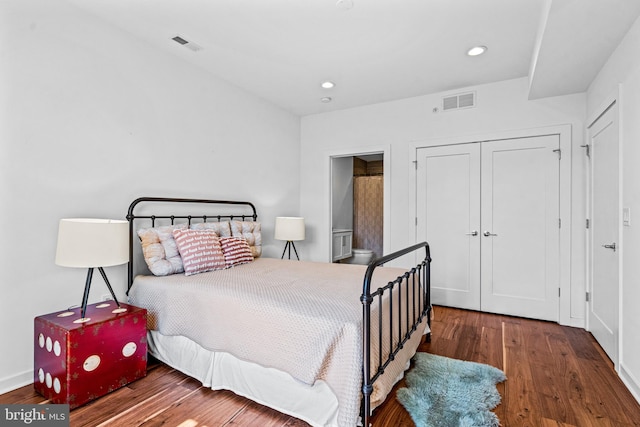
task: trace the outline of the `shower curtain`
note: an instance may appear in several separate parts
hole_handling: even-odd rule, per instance
[[[353,230],[353,247],[361,249],[371,249],[374,253],[374,257],[379,257],[383,255],[383,193],[384,189],[383,176],[379,175],[377,176],[358,176],[354,177],[354,207]]]

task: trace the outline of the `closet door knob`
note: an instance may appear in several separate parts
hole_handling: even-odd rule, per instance
[[[471,236],[476,236],[478,235],[478,231],[476,230],[471,231],[473,232],[466,233],[466,235]]]
[[[497,236],[497,234],[492,233],[488,231],[486,231],[482,234],[486,237],[493,236]]]

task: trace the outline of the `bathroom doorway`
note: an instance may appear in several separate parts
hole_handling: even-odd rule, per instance
[[[372,259],[384,255],[384,214],[385,208],[384,153],[372,153],[348,156],[332,157],[331,166],[332,192],[332,251],[331,258],[333,262],[366,264]]]

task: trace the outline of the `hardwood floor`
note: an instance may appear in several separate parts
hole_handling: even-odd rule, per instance
[[[588,332],[547,322],[440,307],[435,307],[432,325],[433,334],[432,343],[422,343],[419,350],[450,357],[490,364],[504,370],[508,380],[498,385],[503,401],[495,410],[503,427],[617,427],[640,426],[640,407],[614,372],[612,364]],[[306,423],[225,391],[214,391],[204,388],[196,381],[158,362],[151,362],[148,376],[71,412],[71,426],[172,426],[189,427],[244,426],[303,427]],[[377,409],[372,420],[374,427],[393,427],[414,426],[409,416],[396,399],[394,390],[383,406]],[[44,399],[35,393],[31,385],[0,396],[0,403],[43,403]]]
[[[581,329],[560,326],[554,323],[435,306],[432,324],[433,338],[430,344],[423,343],[419,350],[454,358],[485,363],[503,369],[508,379],[497,386],[503,402],[494,410],[504,427],[617,427],[640,426],[640,406],[617,376],[610,361],[589,333]],[[393,398],[389,398],[374,416],[374,426],[410,426],[414,425],[402,407]]]

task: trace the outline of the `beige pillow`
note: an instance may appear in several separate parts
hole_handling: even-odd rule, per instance
[[[239,237],[246,240],[251,250],[252,256],[255,258],[261,256],[262,247],[261,230],[261,223],[256,221],[240,221],[230,220],[231,234],[234,237]]]
[[[210,229],[215,231],[218,237],[228,237],[232,236],[231,230],[230,228],[229,221],[225,221],[221,222],[210,222],[198,223],[192,224],[190,228],[197,230]]]
[[[137,233],[141,240],[142,249],[145,260],[151,273],[157,276],[163,276],[184,272],[183,264],[179,254],[173,234],[173,229],[186,229],[186,224],[180,224],[178,225],[157,227],[137,230]]]

